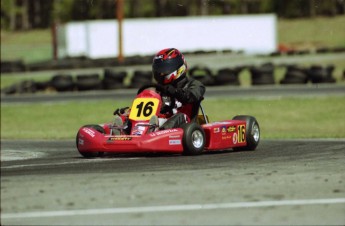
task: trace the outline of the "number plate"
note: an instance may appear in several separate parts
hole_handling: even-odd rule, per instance
[[[155,98],[139,98],[135,99],[132,105],[131,111],[129,117],[132,120],[150,120],[151,117],[156,114],[159,104],[159,100]]]

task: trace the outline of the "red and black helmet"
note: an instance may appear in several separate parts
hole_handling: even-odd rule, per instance
[[[186,62],[182,53],[178,50],[174,48],[168,48],[160,51],[154,56],[153,61],[152,68],[154,77],[157,82],[162,85],[171,84],[178,81],[182,79],[186,76],[187,66]]]

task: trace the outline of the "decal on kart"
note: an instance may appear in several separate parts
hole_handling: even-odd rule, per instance
[[[206,123],[205,127],[211,127],[217,125],[226,125],[230,123],[228,122],[215,122],[207,124]]]
[[[231,126],[227,128],[227,132],[230,133],[236,131],[236,126]]]
[[[179,135],[172,135],[168,137],[171,138],[179,138],[180,140],[181,136]]]
[[[229,140],[233,137],[230,135],[225,135],[227,136],[222,136],[222,140]]]
[[[225,134],[227,131],[226,126],[222,126],[221,129],[222,134]]]
[[[150,120],[153,115],[155,115],[158,109],[159,104],[159,100],[156,98],[139,98],[135,99],[132,105],[131,111],[129,117],[132,120],[138,120],[136,121],[143,120]]]
[[[145,129],[145,127],[143,126],[134,126],[133,130],[132,135],[142,135],[144,133]]]
[[[238,143],[244,143],[246,138],[245,134],[246,132],[246,130],[245,125],[239,125],[238,128]]]
[[[233,143],[236,144],[237,144],[238,138],[238,137],[237,133],[234,133],[233,138]]]
[[[107,140],[110,141],[128,141],[132,140],[132,137],[127,137],[121,136],[123,137],[119,136],[121,137],[111,137]]]
[[[181,145],[181,140],[169,140],[169,145]]]
[[[90,135],[92,138],[95,137],[95,132],[89,128],[85,127],[82,129],[85,133],[86,133]]]
[[[78,140],[78,144],[80,145],[84,145],[84,140],[80,138]]]
[[[163,135],[169,133],[178,132],[178,130],[176,129],[169,129],[165,130],[159,131],[153,133],[149,133],[151,134],[149,135],[153,137]]]

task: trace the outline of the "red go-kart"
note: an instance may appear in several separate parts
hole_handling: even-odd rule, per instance
[[[150,120],[154,115],[158,115],[163,105],[163,95],[157,91],[154,84],[149,87],[144,87],[139,90],[137,95],[133,102],[129,116],[131,129],[129,134],[124,134],[123,127],[111,122],[97,125],[86,125],[80,128],[77,134],[76,141],[77,149],[81,155],[88,158],[101,156],[105,153],[169,153],[174,154],[197,155],[205,151],[216,151],[232,149],[237,150],[255,150],[260,141],[260,129],[257,121],[253,116],[242,115],[236,116],[231,120],[227,120],[215,122],[208,122],[208,118],[200,104],[201,114],[189,123],[182,124],[180,128],[160,129],[157,124],[152,124]],[[122,131],[120,134],[114,135],[114,130]],[[171,101],[170,106],[175,105]]]

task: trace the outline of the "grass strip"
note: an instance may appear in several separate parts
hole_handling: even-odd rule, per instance
[[[243,114],[252,115],[256,117],[260,125],[263,139],[316,138],[345,138],[345,123],[344,119],[345,105],[345,97],[330,97],[304,98],[292,98],[240,99],[240,100],[221,98],[204,100],[203,105],[211,121],[217,121],[227,119],[231,119],[236,115]],[[113,110],[117,108],[131,105],[131,101],[120,101],[116,102],[108,100],[100,101],[67,102],[56,104],[47,103],[43,104],[1,105],[1,139],[44,139],[48,140],[67,139],[74,139],[78,130],[82,125],[89,124],[97,124],[112,121],[112,117]]]

